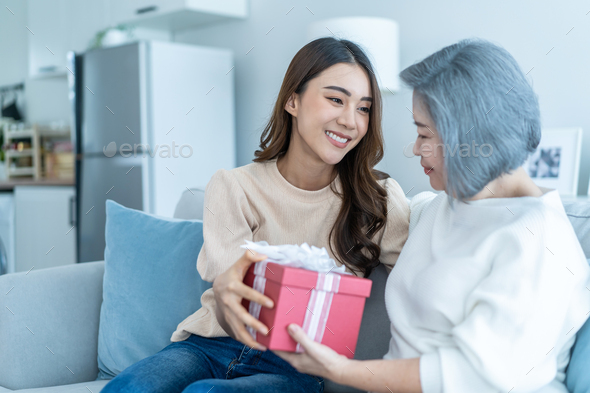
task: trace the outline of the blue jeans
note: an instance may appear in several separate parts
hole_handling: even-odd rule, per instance
[[[283,393],[298,392],[323,392],[324,382],[322,378],[300,373],[288,363],[270,351],[260,351],[249,347],[229,337],[208,338],[192,334],[186,340],[172,343],[157,353],[130,366],[114,378],[102,389],[100,393],[121,392],[130,393],[134,392],[191,393],[204,392],[218,393],[225,392],[279,392]]]

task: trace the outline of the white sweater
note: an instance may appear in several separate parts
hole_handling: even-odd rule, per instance
[[[420,377],[424,393],[550,392],[567,392],[563,383],[570,352],[576,333],[586,320],[590,311],[590,269],[556,190],[546,190],[542,197],[493,198],[463,203],[455,201],[455,211],[449,206],[447,194],[422,193],[413,198],[411,205],[410,235],[388,280],[385,293],[386,306],[391,323],[392,338],[385,359],[420,357]]]

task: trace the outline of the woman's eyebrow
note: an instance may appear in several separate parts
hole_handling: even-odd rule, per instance
[[[343,93],[349,97],[351,97],[351,93],[347,90],[344,88],[337,86],[327,86],[323,88],[326,89],[330,89],[342,92]],[[374,100],[370,97],[363,97],[362,96],[361,101],[367,101],[371,102]]]
[[[420,127],[424,127],[428,129],[432,135],[436,135],[435,134],[428,125],[418,122],[415,120],[413,122],[416,126]]]

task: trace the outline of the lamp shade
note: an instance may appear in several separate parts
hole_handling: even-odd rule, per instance
[[[391,19],[376,17],[346,17],[326,19],[310,24],[307,31],[307,37],[309,41],[322,37],[331,36],[352,41],[360,45],[371,60],[383,94],[399,90],[399,28],[397,23]]]

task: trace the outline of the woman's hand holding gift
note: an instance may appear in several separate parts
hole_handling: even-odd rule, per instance
[[[246,273],[251,264],[265,260],[267,257],[254,251],[249,250],[225,272],[216,277],[213,283],[213,290],[216,302],[216,315],[220,324],[230,336],[250,347],[264,351],[267,348],[256,342],[246,328],[246,325],[251,327],[263,334],[267,334],[269,330],[266,326],[251,315],[243,306],[241,302],[243,298],[253,301],[269,308],[274,307],[273,301],[263,294],[244,284],[243,280]]]
[[[305,352],[303,353],[294,353],[282,351],[271,351],[289,363],[300,372],[319,376],[333,380],[340,380],[339,374],[347,363],[352,361],[345,356],[340,354],[327,346],[316,342],[306,335],[305,331],[299,326],[295,324],[290,324],[288,328],[288,332],[295,341],[301,344]]]
[[[289,324],[288,331],[291,337],[303,347],[305,353],[295,353],[280,351],[272,351],[290,364],[299,372],[319,376],[341,384],[348,385],[363,390],[388,393],[393,392],[418,393],[422,392],[420,377],[420,358],[404,359],[397,359],[355,360],[339,354],[327,346],[316,342],[309,338],[301,327],[295,324]]]

